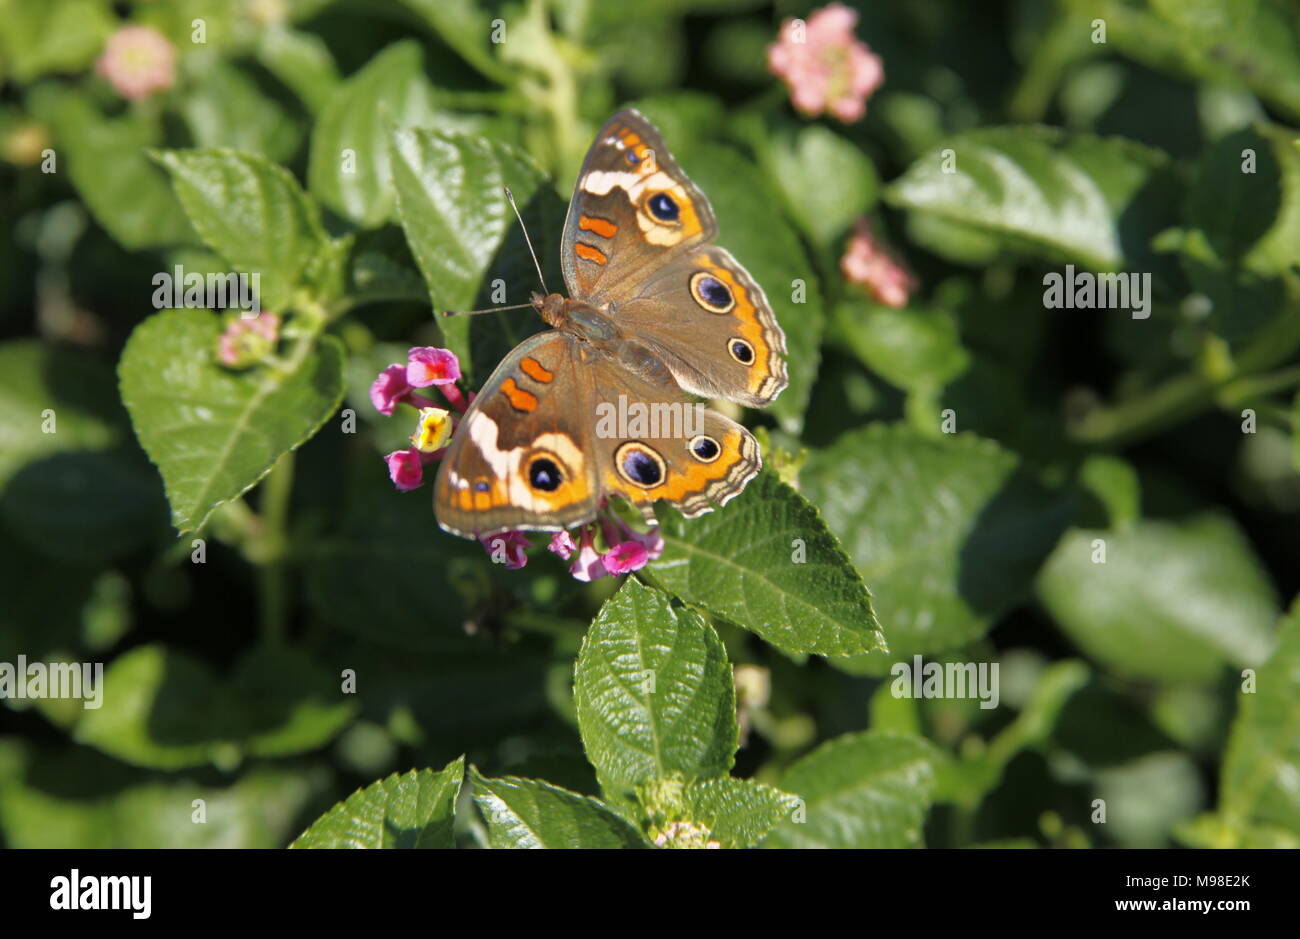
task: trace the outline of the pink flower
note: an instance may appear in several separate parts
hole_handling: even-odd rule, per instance
[[[138,100],[172,87],[175,82],[175,48],[159,31],[147,26],[125,26],[110,36],[103,52],[95,64],[96,72],[107,80],[122,98]]]
[[[442,386],[452,384],[461,378],[461,372],[457,358],[450,350],[433,347],[416,347],[409,350],[406,371],[407,382],[414,388],[423,388],[432,385]]]
[[[385,458],[388,467],[391,480],[399,491],[408,491],[421,487],[423,480],[423,462],[421,453],[414,448],[399,450],[388,454]]]
[[[626,541],[620,543],[612,548],[601,557],[602,563],[607,572],[612,575],[619,575],[641,569],[649,560],[646,547],[635,541]]]
[[[564,530],[553,533],[547,549],[565,560],[569,560],[577,548],[570,531]]]
[[[221,364],[230,368],[247,368],[263,360],[272,353],[279,336],[280,318],[275,313],[260,312],[252,317],[241,316],[228,322],[218,340],[217,357]]]
[[[525,566],[527,562],[526,549],[532,545],[522,530],[514,530],[496,534],[478,539],[495,563],[501,557],[506,568],[512,570],[519,569]]]
[[[865,114],[867,100],[883,82],[883,63],[853,32],[858,20],[857,12],[836,1],[814,12],[807,21],[788,19],[783,22],[776,42],[768,46],[768,64],[771,71],[786,82],[795,108],[806,115],[815,116],[827,111],[839,120],[846,123],[860,120]]]
[[[841,271],[848,281],[862,285],[877,302],[896,308],[906,306],[910,295],[917,287],[916,279],[894,255],[890,249],[875,237],[870,224],[865,218],[860,218],[855,225],[854,233],[841,260]]]
[[[577,549],[569,568],[570,574],[579,581],[588,582],[607,576],[609,572],[604,566],[602,556],[594,547],[594,533],[595,523],[583,526]]]
[[[407,379],[406,365],[394,364],[382,371],[372,384],[370,390],[370,398],[375,408],[386,416],[391,416],[397,404],[407,396],[411,389]]]

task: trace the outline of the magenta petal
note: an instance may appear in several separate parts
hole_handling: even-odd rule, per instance
[[[386,368],[373,382],[370,389],[370,398],[375,408],[384,415],[391,416],[397,403],[411,390],[406,377],[406,367],[396,363]]]
[[[565,560],[569,560],[578,548],[569,531],[565,530],[553,533],[548,546],[548,550],[560,556]]]
[[[415,347],[409,350],[406,371],[406,379],[412,387],[421,388],[433,385],[448,385],[460,379],[461,372],[457,358],[450,350],[434,347]]]
[[[418,450],[412,448],[407,450],[399,450],[388,454],[385,458],[393,484],[401,491],[409,491],[422,486],[423,469],[421,455]]]
[[[526,549],[532,546],[524,532],[516,530],[503,532],[488,536],[479,539],[484,548],[495,563],[499,552],[504,552],[504,565],[507,569],[514,570],[524,567],[527,562]]]
[[[601,560],[606,571],[613,575],[620,575],[641,569],[649,561],[649,556],[645,546],[634,541],[626,541],[619,544],[603,555]]]

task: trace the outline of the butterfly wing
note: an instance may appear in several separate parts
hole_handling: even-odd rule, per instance
[[[701,246],[676,257],[645,280],[633,297],[617,302],[615,319],[627,334],[634,336],[668,367],[681,388],[709,398],[721,398],[760,408],[771,402],[787,385],[785,337],[763,292],[741,264],[724,249],[717,246]]]
[[[671,155],[656,129],[636,111],[624,110],[610,119],[598,134],[580,172],[565,227],[563,257],[566,281],[573,296],[597,306],[609,303],[609,316],[668,366],[679,386],[690,392],[760,407],[769,403],[786,386],[785,337],[763,292],[740,263],[723,248],[708,245],[718,232],[712,206]]]
[[[659,268],[674,256],[711,240],[718,232],[711,205],[674,160],[656,129],[640,113],[630,109],[618,112],[602,126],[582,165],[566,219],[562,247],[562,264],[569,295],[597,306],[624,295],[630,285],[639,282],[646,270]]]
[[[588,412],[577,400],[584,390],[585,351],[577,340],[551,329],[523,341],[496,369],[469,408],[443,458],[435,484],[434,507],[441,528],[464,537],[486,536],[510,529],[557,530],[572,527],[594,518],[600,500],[597,465],[590,446],[591,427]]]
[[[664,365],[635,350],[627,356],[597,353],[592,345],[556,331],[548,331],[526,340],[499,366],[467,412],[441,463],[433,501],[440,526],[463,537],[484,537],[510,529],[556,531],[592,520],[608,495],[622,496],[649,515],[654,501],[662,499],[692,518],[737,495],[762,466],[758,444],[748,430],[698,403],[686,402]]]

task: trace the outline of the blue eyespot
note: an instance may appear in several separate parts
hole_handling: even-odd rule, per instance
[[[485,481],[480,481],[475,484],[475,490],[478,492],[489,492],[491,487],[489,483]]]
[[[727,307],[731,301],[731,293],[727,286],[715,278],[707,276],[700,279],[696,285],[702,299],[708,304],[715,307]]]
[[[744,365],[750,365],[754,360],[754,351],[751,345],[743,339],[733,339],[728,346],[730,353],[734,359]]]
[[[626,158],[629,163],[636,164],[640,163],[640,157],[631,149],[627,149],[625,153]]]
[[[651,213],[660,221],[669,222],[677,221],[679,217],[679,206],[668,194],[660,192],[650,197],[647,204]]]
[[[562,476],[560,470],[552,460],[544,458],[538,458],[529,465],[529,480],[532,487],[539,490],[548,492],[556,490],[560,484]]]
[[[688,445],[690,450],[696,458],[702,462],[711,462],[717,458],[721,452],[718,442],[713,438],[706,435],[700,435],[693,438]]]
[[[665,475],[665,466],[663,460],[649,447],[639,442],[629,442],[622,445],[615,454],[616,466],[621,476],[627,481],[643,488],[652,488],[662,483]]]

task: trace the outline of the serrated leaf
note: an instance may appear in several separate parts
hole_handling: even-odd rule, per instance
[[[313,130],[308,174],[309,190],[324,204],[361,228],[373,228],[393,218],[396,203],[390,153],[390,135],[393,127],[432,126],[436,113],[433,88],[424,74],[421,47],[412,39],[389,45],[337,89],[321,113]]]
[[[627,800],[636,787],[667,778],[706,778],[726,775],[732,764],[738,740],[731,666],[715,631],[692,611],[674,608],[666,595],[630,577],[615,596],[607,601],[585,637],[576,665],[574,688],[579,728],[589,760],[593,763],[606,797],[612,801]]]
[[[544,782],[515,777],[485,778],[472,766],[470,771],[474,800],[487,822],[489,848],[648,848],[644,838],[628,821],[598,800],[562,789]]]
[[[662,505],[656,510],[665,542],[664,554],[647,568],[650,577],[668,591],[752,631],[784,651],[837,656],[861,654],[884,649],[884,640],[872,609],[871,595],[813,505],[770,472],[763,472],[747,485],[745,492],[717,511],[690,521]]]
[[[798,797],[751,779],[723,777],[692,782],[682,793],[688,819],[708,829],[710,839],[716,841],[721,848],[746,848],[755,846],[776,826],[791,816],[798,804]]]
[[[1257,671],[1253,693],[1240,693],[1240,708],[1230,734],[1222,772],[1221,810],[1236,830],[1247,824],[1253,827],[1286,831],[1294,841],[1300,840],[1300,791],[1295,784],[1300,775],[1300,660],[1300,605],[1295,605],[1282,623],[1273,652]]]
[[[427,769],[392,775],[356,792],[321,816],[288,847],[294,848],[454,848],[453,828],[456,804],[464,776],[464,757],[459,757],[440,771]]]
[[[215,507],[244,493],[266,475],[280,456],[309,439],[338,406],[344,392],[343,348],[334,337],[321,337],[314,351],[285,371],[265,366],[238,373],[217,366],[214,353],[221,328],[219,318],[203,310],[169,310],[152,316],[133,331],[119,364],[120,389],[140,442],[163,476],[174,525],[181,534],[201,528]]]
[[[223,149],[157,151],[153,157],[171,174],[175,192],[201,239],[237,272],[249,276],[259,274],[262,309],[281,311],[289,302],[310,261],[327,243],[318,208],[289,171],[259,155]]]
[[[1078,261],[1097,271],[1113,271],[1132,264],[1142,255],[1150,236],[1164,220],[1153,213],[1135,211],[1144,206],[1139,197],[1169,162],[1165,154],[1127,140],[1066,133],[1052,127],[988,127],[954,136],[918,159],[886,192],[887,201],[894,206],[928,214],[998,236],[1008,248],[1052,261]]]
[[[762,843],[767,848],[896,848],[921,846],[921,827],[930,804],[939,752],[923,738],[871,732],[836,737],[791,765],[781,777],[780,789],[803,798],[806,808],[772,832]]]
[[[1179,522],[1144,520],[1123,531],[1073,531],[1064,538],[1042,570],[1037,586],[1038,596],[1061,627],[1079,647],[1112,670],[1126,676],[1188,682],[1210,680],[1219,675],[1226,664],[1257,665],[1268,655],[1278,614],[1276,595],[1258,559],[1239,528],[1224,516],[1207,514]]]
[[[994,619],[1028,594],[1035,573],[1064,530],[1070,513],[1069,499],[1045,489],[1020,471],[1017,457],[994,443],[968,434],[925,436],[902,425],[874,424],[845,434],[830,447],[812,454],[800,475],[803,492],[819,508],[873,592],[873,601],[895,661],[957,647],[984,635]]]

